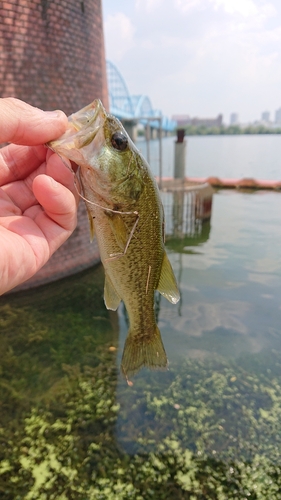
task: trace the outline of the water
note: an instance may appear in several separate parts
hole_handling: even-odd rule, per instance
[[[243,352],[256,353],[265,348],[281,348],[280,328],[281,320],[280,303],[281,281],[281,258],[277,242],[281,239],[281,229],[279,223],[280,193],[262,193],[250,194],[221,191],[215,194],[212,217],[212,224],[208,241],[198,246],[189,246],[182,254],[172,253],[171,258],[179,280],[182,299],[178,307],[177,319],[168,304],[162,303],[160,318],[162,329],[167,335],[166,345],[171,344],[171,361],[176,363],[179,353],[183,356],[208,355],[214,353],[219,353],[225,356],[237,356]],[[178,335],[176,350],[173,342],[176,331]]]
[[[279,245],[281,234],[281,194],[273,192],[246,193],[223,190],[214,194],[211,223],[205,223],[198,232],[180,239],[172,238],[172,220],[169,224],[167,248],[181,291],[181,301],[175,306],[156,295],[156,313],[171,367],[166,373],[143,370],[134,378],[134,386],[129,388],[118,372],[128,324],[123,306],[117,312],[107,311],[103,303],[103,270],[101,265],[72,277],[31,291],[8,295],[0,299],[0,326],[2,339],[0,349],[0,497],[11,500],[24,499],[56,500],[127,499],[265,499],[280,499],[281,391],[280,375],[281,359],[281,259]],[[240,168],[231,155],[225,165],[217,160],[225,157],[224,148],[229,139],[237,150],[247,144],[242,176],[252,176],[252,164],[261,178],[277,177],[278,137],[268,137],[190,138],[188,156],[190,170],[192,156],[198,160],[203,151],[205,160],[200,172],[194,171],[189,175],[220,175],[226,178],[231,170]],[[262,147],[260,141],[276,161],[270,170],[266,151],[250,159],[250,152]],[[172,205],[174,195],[166,194],[163,203]],[[163,143],[172,152],[173,138]],[[207,171],[211,164],[216,165],[217,171]]]
[[[204,177],[215,176],[223,178],[240,178],[247,177],[259,179],[265,179],[276,180],[280,179],[281,139],[279,135],[242,135],[240,136],[194,136],[186,137],[187,143],[186,174],[191,177]],[[163,140],[163,176],[173,177],[174,153],[174,147],[175,137],[170,137]],[[150,150],[151,166],[155,175],[159,175],[159,143],[157,139],[150,142]],[[142,138],[137,144],[141,151],[146,157],[146,143]]]

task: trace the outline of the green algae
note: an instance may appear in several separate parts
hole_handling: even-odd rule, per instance
[[[281,449],[281,388],[280,377],[281,353],[271,350],[227,360],[218,356],[202,359],[189,359],[181,361],[166,373],[140,372],[131,388],[120,377],[116,359],[118,343],[118,315],[109,313],[104,307],[102,298],[103,272],[99,268],[30,292],[3,297],[0,302],[0,329],[2,338],[0,351],[0,497],[6,500],[130,500],[152,499],[229,500],[279,500],[281,496],[280,453]]]
[[[123,397],[126,391],[130,391],[130,399],[135,401],[134,405],[116,402],[117,369],[106,360],[94,368],[65,367],[66,374],[57,393],[57,400],[45,408],[33,408],[17,422],[15,435],[8,425],[1,435],[0,488],[3,498],[46,499],[137,498],[244,499],[280,499],[281,478],[279,461],[281,428],[281,388],[276,379],[267,378],[263,373],[260,377],[240,369],[234,364],[230,367],[223,362],[218,370],[211,362],[205,364],[194,361],[183,364],[179,373],[168,374],[172,380],[165,394],[155,391],[156,377],[153,385],[148,385],[144,391],[122,385]],[[117,420],[126,430],[127,439],[137,444],[137,452],[129,454],[122,450],[122,440],[116,438]],[[140,428],[133,419],[133,413],[145,415],[145,420],[154,423]],[[248,391],[241,397],[241,385]],[[1,439],[4,433],[6,438],[5,447]],[[275,362],[280,363],[280,358],[275,356]]]

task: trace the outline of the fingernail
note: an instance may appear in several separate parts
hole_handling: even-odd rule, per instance
[[[59,110],[55,110],[53,111],[44,111],[44,114],[47,119],[49,118],[52,119],[60,119],[65,118],[65,115],[63,111]]]
[[[50,176],[51,182],[51,184],[53,188],[57,188],[61,185],[51,177]]]

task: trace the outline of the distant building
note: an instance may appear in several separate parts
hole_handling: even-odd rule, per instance
[[[275,123],[277,124],[281,124],[281,108],[280,108],[276,110],[275,115]]]
[[[269,111],[265,111],[263,112],[262,112],[261,116],[261,120],[265,122],[269,122],[270,120],[270,113]]]
[[[189,125],[191,123],[191,119],[189,115],[173,115],[172,118],[172,120],[176,121],[178,127]]]
[[[212,127],[216,126],[218,127],[222,126],[223,115],[221,114],[214,118],[197,118],[199,117],[192,118],[191,119],[189,115],[173,115],[171,119],[176,121],[178,127],[189,125],[199,126]]]
[[[195,126],[215,127],[220,127],[222,126],[223,116],[224,115],[220,114],[215,118],[198,118],[196,117],[191,119],[191,124]]]
[[[238,124],[239,120],[239,117],[237,113],[231,113],[230,118],[230,124],[233,125]]]

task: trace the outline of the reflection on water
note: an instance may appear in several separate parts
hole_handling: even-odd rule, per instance
[[[165,242],[167,247],[179,253],[186,251],[190,245],[196,245],[208,240],[210,229],[210,217],[203,222],[203,218],[198,216],[196,208],[199,204],[201,205],[197,191],[184,192],[186,191],[179,191],[177,192],[167,192],[162,194],[163,203],[165,208]],[[210,209],[208,212],[209,217],[212,215]]]
[[[189,233],[176,234],[168,230],[167,248],[181,288],[181,302],[175,307],[157,294],[156,311],[170,365],[168,372],[151,372],[143,369],[134,379],[134,386],[129,388],[118,372],[127,328],[126,314],[122,306],[115,312],[106,311],[103,302],[103,270],[100,266],[59,282],[30,291],[2,297],[0,301],[0,484],[0,497],[8,500],[129,499],[263,499],[278,500],[280,496],[281,385],[280,380],[281,354],[281,259],[278,242],[281,236],[280,214],[281,198],[279,193],[246,194],[222,191],[215,194],[211,223],[201,223]],[[176,215],[168,194],[171,217]]]

